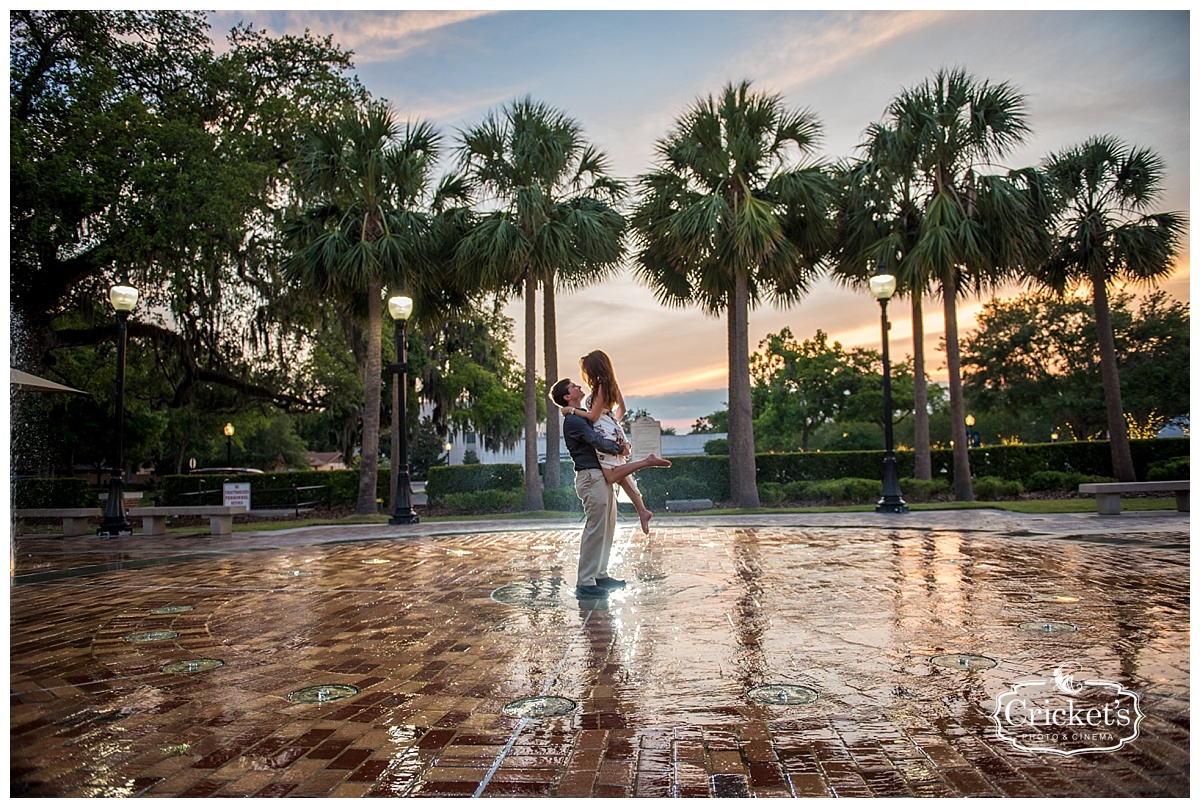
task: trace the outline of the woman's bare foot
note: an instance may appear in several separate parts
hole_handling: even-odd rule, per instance
[[[642,532],[648,535],[649,531],[649,524],[650,520],[653,516],[652,512],[645,510],[639,514]]]
[[[661,467],[669,467],[672,465],[671,461],[659,457],[652,453],[647,456],[646,460],[648,466]]]

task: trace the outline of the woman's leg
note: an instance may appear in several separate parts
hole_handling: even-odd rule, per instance
[[[671,462],[651,454],[642,460],[626,463],[613,467],[605,467],[603,471],[606,481],[610,484],[619,484],[626,491],[638,514],[643,532],[648,534],[649,520],[654,514],[647,509],[635,481],[630,479],[630,475],[639,470],[650,467],[669,467]]]
[[[669,467],[673,464],[669,461],[650,453],[646,458],[612,467],[606,467],[602,470],[606,479],[610,484],[617,484],[626,477],[642,469],[652,467]]]

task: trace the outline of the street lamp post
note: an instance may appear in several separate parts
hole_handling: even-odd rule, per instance
[[[965,417],[964,421],[967,428],[968,446],[972,448],[978,448],[981,444],[981,437],[979,431],[974,429],[976,419],[971,413]]]
[[[129,315],[136,306],[140,291],[128,285],[118,284],[111,287],[109,297],[116,315],[118,328],[115,389],[116,393],[116,459],[112,469],[106,506],[96,535],[112,537],[132,533],[132,528],[126,518],[123,491],[123,459],[124,381],[127,323]]]
[[[881,272],[870,279],[870,289],[881,305],[883,377],[885,450],[882,497],[877,503],[876,512],[887,513],[907,513],[909,510],[902,498],[897,474],[893,440],[893,420],[890,375],[889,348],[889,334],[890,326],[887,316],[887,303],[896,290],[896,280],[894,276],[882,273],[883,265],[881,260],[880,265]]]
[[[446,465],[449,466],[451,465],[450,453],[453,448],[453,444],[448,441],[444,444],[444,448],[447,454],[446,457]]]
[[[392,444],[393,448],[392,471],[394,482],[394,512],[388,524],[396,525],[420,523],[412,507],[408,462],[406,413],[407,359],[407,321],[412,312],[413,300],[405,296],[393,296],[388,301],[389,312],[395,321],[395,361],[389,368],[394,377],[393,400]]]
[[[222,430],[227,439],[227,468],[232,468],[232,437],[235,431],[233,426],[231,423],[227,423]]]

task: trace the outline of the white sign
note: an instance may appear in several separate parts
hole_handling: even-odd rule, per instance
[[[248,512],[250,509],[250,495],[251,483],[231,483],[227,482],[223,484],[223,505],[228,506],[244,506]]]

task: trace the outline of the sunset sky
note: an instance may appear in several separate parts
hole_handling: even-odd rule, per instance
[[[401,119],[424,119],[438,126],[452,145],[457,132],[480,122],[487,112],[525,94],[563,110],[580,122],[588,138],[610,156],[614,173],[629,180],[651,168],[655,144],[689,105],[732,81],[751,80],[756,89],[781,95],[789,108],[810,108],[824,124],[818,160],[855,156],[866,125],[881,119],[888,101],[901,90],[921,83],[941,67],[961,67],[979,79],[1010,82],[1026,95],[1033,135],[1005,161],[1005,167],[1025,167],[1093,135],[1108,134],[1157,151],[1166,162],[1165,192],[1156,209],[1189,213],[1189,84],[1190,16],[1184,4],[1175,11],[1136,12],[1078,11],[633,11],[219,11],[209,14],[217,41],[239,20],[276,34],[312,31],[354,51],[358,75],[373,96],[390,101]],[[692,309],[665,309],[626,272],[607,284],[558,298],[559,375],[578,375],[577,357],[597,347],[612,356],[628,403],[685,432],[697,418],[725,406],[727,379],[725,323]],[[847,347],[880,347],[879,307],[867,292],[844,290],[824,281],[789,311],[766,306],[750,313],[750,346],[786,326],[801,340],[821,329]],[[940,301],[925,302],[928,370],[934,379],[945,380]],[[901,357],[913,351],[907,300],[891,304],[893,356]],[[1189,302],[1189,254],[1185,251],[1165,288],[1174,298]],[[970,332],[983,302],[969,299],[959,306],[960,331]],[[518,344],[524,329],[521,305],[515,301],[507,311],[515,319]]]

